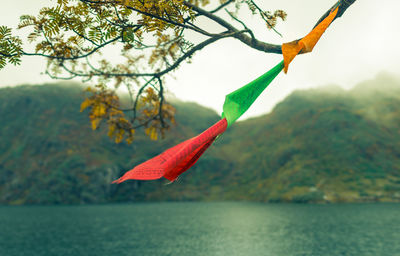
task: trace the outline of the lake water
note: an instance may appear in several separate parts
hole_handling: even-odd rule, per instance
[[[371,255],[375,256],[390,255],[400,255],[400,204],[364,204],[318,205],[275,204],[223,202],[225,203],[151,203],[83,206],[0,206],[0,256],[27,255],[75,255],[94,255],[98,256],[129,255],[139,256],[178,255],[229,255],[271,255],[275,256],[306,255]]]

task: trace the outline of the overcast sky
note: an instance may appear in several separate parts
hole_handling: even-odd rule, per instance
[[[379,72],[386,71],[400,77],[400,52],[399,47],[400,37],[399,33],[400,17],[397,13],[400,8],[400,0],[358,0],[347,11],[342,18],[336,20],[323,36],[312,53],[299,56],[292,62],[288,74],[280,74],[250,109],[244,118],[269,112],[273,106],[294,90],[335,84],[345,88],[351,88],[359,82],[375,77]],[[191,64],[184,64],[174,75],[176,79],[169,79],[167,85],[169,92],[184,100],[197,102],[221,112],[225,95],[249,82],[265,72],[282,60],[281,55],[263,53],[252,49],[236,40],[226,39],[214,44],[195,54]],[[264,24],[256,22],[256,18],[247,17],[245,18],[255,32],[257,37],[267,42],[279,44],[299,38],[307,34],[324,12],[334,4],[337,0],[307,0],[303,1],[283,0],[258,0],[257,2],[266,10],[284,9],[288,14],[287,20],[276,28],[283,34],[283,38],[270,31],[266,30]],[[34,84],[53,81],[41,73],[45,67],[45,61],[35,57],[24,57],[21,65],[16,67],[8,66],[0,72],[1,81],[0,86],[10,86],[27,83]],[[0,25],[15,27],[21,14],[36,14],[41,7],[53,2],[49,0],[19,0],[17,1],[5,1],[0,10]],[[17,32],[22,36],[27,30]],[[203,23],[203,27],[211,25]]]

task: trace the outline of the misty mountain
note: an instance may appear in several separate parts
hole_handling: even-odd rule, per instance
[[[23,86],[0,89],[0,203],[7,204],[58,203],[96,203],[130,201],[189,200],[240,200],[316,202],[367,201],[400,201],[400,82],[387,75],[381,75],[374,79],[360,84],[348,92],[336,86],[294,92],[275,107],[272,113],[237,123],[228,129],[191,169],[176,182],[168,186],[166,180],[152,181],[129,181],[119,185],[109,183],[134,166],[160,153],[167,148],[199,133],[220,119],[214,111],[193,103],[173,102],[177,110],[176,122],[164,140],[151,141],[139,132],[133,144],[115,144],[106,135],[105,129],[91,131],[87,114],[78,112],[84,96],[81,87],[63,85]]]

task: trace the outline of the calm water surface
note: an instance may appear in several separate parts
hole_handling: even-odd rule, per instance
[[[306,255],[400,255],[400,204],[357,204],[335,205],[302,205],[247,203],[145,203],[141,204],[83,206],[28,206],[16,207],[4,206],[0,207],[0,256],[25,255],[92,255],[101,256],[124,255],[150,256],[165,255],[247,255],[271,255],[275,256]]]

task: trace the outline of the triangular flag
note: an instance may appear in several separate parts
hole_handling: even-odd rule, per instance
[[[282,52],[284,60],[284,72],[287,73],[288,67],[291,62],[297,55],[302,49],[304,46],[303,44],[299,44],[299,41],[301,40],[296,40],[294,41],[282,44]]]
[[[302,39],[301,39],[299,43],[304,45],[304,48],[301,50],[306,53],[311,52],[321,37],[323,33],[324,33],[336,16],[338,11],[338,7],[333,11],[323,20],[306,36]]]
[[[164,177],[171,181],[175,181],[177,177],[194,165],[199,158],[214,141],[216,137],[224,132],[227,127],[227,123],[226,119],[223,119],[218,122],[199,135],[183,142],[165,151],[159,155],[139,165],[127,172],[120,178],[114,181],[113,183],[120,183],[130,179],[141,180],[152,180]]]
[[[329,15],[316,26],[314,28],[309,34],[300,40],[293,41],[288,43],[284,43],[282,46],[282,52],[284,60],[284,72],[287,73],[288,67],[290,63],[299,52],[306,53],[311,52],[316,44],[319,40],[322,35],[326,30],[335,18],[337,14],[339,6],[335,8]]]
[[[258,97],[282,70],[284,66],[282,61],[277,65],[273,68],[258,78],[246,85],[231,93],[227,95],[224,103],[223,108],[222,118],[226,118],[228,123],[228,127],[234,123],[239,117],[245,113]]]

